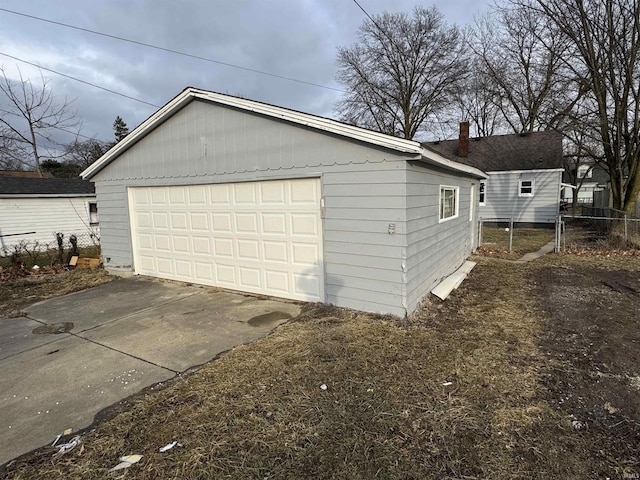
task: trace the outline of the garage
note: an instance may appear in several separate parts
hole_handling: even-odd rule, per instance
[[[185,185],[134,187],[128,188],[133,249],[134,271],[140,274],[298,300],[313,301],[324,301],[324,290],[322,234],[319,178],[199,185]]]
[[[463,165],[413,141],[397,138],[332,120],[252,100],[188,87],[145,121],[81,174],[94,183],[101,213],[101,246],[105,269],[116,275],[137,274],[303,301],[316,301],[359,310],[403,316],[411,314],[430,290],[461,266],[476,245],[478,182],[487,176],[475,167]]]

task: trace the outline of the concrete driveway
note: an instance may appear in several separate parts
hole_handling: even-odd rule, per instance
[[[75,431],[89,426],[99,411],[147,387],[169,379],[190,368],[207,362],[221,352],[264,336],[279,324],[299,314],[300,307],[292,303],[225,292],[215,292],[210,289],[134,277],[115,281],[91,289],[37,303],[25,309],[27,317],[0,319],[0,465],[22,454],[51,443],[57,435],[70,428]]]

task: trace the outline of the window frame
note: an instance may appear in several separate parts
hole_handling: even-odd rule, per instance
[[[99,224],[99,220],[98,205],[96,201],[92,201],[88,202],[88,213],[89,225],[92,226],[98,226]],[[92,205],[95,205],[95,217],[93,217],[92,212],[92,208],[91,210]]]
[[[451,220],[458,218],[459,214],[459,187],[455,186],[445,185],[440,185],[439,194],[439,223],[445,222]],[[444,212],[444,206],[443,202],[446,197],[442,194],[447,192],[445,191],[453,191],[453,203],[454,201],[453,210],[454,210],[452,215],[445,217],[443,216]]]
[[[486,191],[487,180],[480,180],[479,185],[479,197],[478,195],[479,206],[486,206],[487,189]]]
[[[521,197],[534,197],[535,195],[535,178],[520,178],[519,181],[518,192],[518,196]],[[523,182],[530,182],[532,186],[528,187],[524,187],[526,188],[530,188],[532,192],[523,192]]]
[[[593,172],[593,166],[584,164],[578,166],[576,171],[576,175],[577,179],[592,178]],[[581,171],[583,172],[581,176]]]

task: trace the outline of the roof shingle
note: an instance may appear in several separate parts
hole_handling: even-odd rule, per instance
[[[80,195],[82,194],[91,195],[95,194],[95,188],[92,182],[78,178],[37,178],[4,176],[0,176],[0,195]]]
[[[487,137],[471,138],[469,142],[469,155],[465,157],[458,157],[458,139],[423,143],[424,147],[438,152],[455,161],[478,168],[486,172],[498,171],[546,169],[563,169],[563,158],[562,135],[554,131],[546,131],[523,134],[500,135]]]

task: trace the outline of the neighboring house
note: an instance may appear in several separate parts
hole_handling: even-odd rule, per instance
[[[104,264],[108,270],[141,274],[299,300],[324,302],[368,311],[404,315],[413,311],[423,296],[441,280],[459,268],[476,245],[477,192],[480,180],[486,177],[480,170],[450,160],[415,143],[320,117],[218,93],[188,88],[159,110],[81,174],[95,183],[101,210],[101,241]]]
[[[610,180],[609,175],[599,164],[589,163],[583,163],[577,167],[575,175],[575,181],[578,187],[577,201],[579,205],[593,206],[594,200],[594,192],[603,191],[607,186]],[[562,201],[568,204],[573,204],[573,190],[575,186],[568,186],[572,184],[570,176],[565,171],[563,175],[565,186],[562,191]]]
[[[67,239],[70,235],[98,235],[98,213],[94,185],[90,182],[82,179],[40,178],[0,174],[0,255],[10,254],[13,246],[25,242],[31,246],[36,242],[42,245],[48,244],[53,248],[57,248],[56,233],[63,233]]]
[[[469,122],[461,122],[459,139],[425,143],[424,146],[432,149],[458,162],[473,166],[488,173],[488,179],[481,184],[479,213],[482,219],[511,219],[518,224],[536,225],[553,224],[559,212],[561,186],[563,171],[563,159],[562,136],[556,132],[540,132],[521,134],[502,135],[469,139]]]

